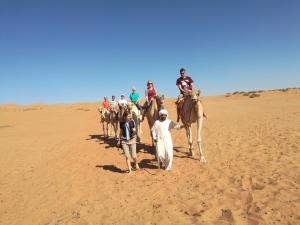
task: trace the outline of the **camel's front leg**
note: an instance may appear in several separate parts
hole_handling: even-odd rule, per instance
[[[118,123],[114,123],[114,128],[115,136],[115,140],[119,141],[118,140]]]
[[[137,142],[140,142],[141,140],[141,127],[139,119],[137,119]]]
[[[104,139],[106,137],[105,130],[105,123],[103,121],[102,123],[103,135]]]
[[[192,129],[190,125],[189,125],[187,126],[186,127],[186,133],[189,145],[189,152],[190,156],[194,156],[193,147],[192,131]]]
[[[106,138],[110,137],[109,136],[109,125],[110,124],[106,123]]]
[[[202,147],[202,142],[201,133],[203,121],[203,116],[201,116],[197,121],[197,141],[200,157],[200,162],[205,163],[207,162],[204,156],[203,150]]]

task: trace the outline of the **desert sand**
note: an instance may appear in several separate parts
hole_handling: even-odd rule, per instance
[[[152,150],[147,122],[143,123],[142,143],[138,145],[140,166],[142,170],[133,172],[130,176],[125,173],[126,167],[125,160],[121,150],[115,147],[113,138],[104,143],[99,122],[98,103],[20,106],[16,105],[0,105],[0,225],[47,225],[152,224],[164,225],[187,224],[206,224],[210,225],[241,224],[251,225],[262,224],[294,225],[300,222],[300,89],[291,89],[283,91],[270,91],[261,93],[253,98],[242,94],[207,97],[202,98],[208,118],[204,120],[203,143],[207,164],[200,164],[197,155],[193,158],[188,156],[187,142],[184,130],[172,131],[174,143],[174,163],[171,171],[158,170]],[[166,106],[172,119],[177,118],[173,99],[168,99]]]

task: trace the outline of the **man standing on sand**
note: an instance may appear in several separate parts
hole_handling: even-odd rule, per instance
[[[138,163],[137,164],[136,144],[136,130],[135,123],[130,113],[125,112],[122,119],[120,123],[120,137],[119,139],[121,143],[124,154],[126,158],[126,163],[128,168],[128,172],[130,175],[132,170],[131,165],[131,158],[132,158],[135,164],[135,169],[138,170],[140,169]]]
[[[163,109],[159,111],[159,120],[156,120],[156,121],[153,126],[152,131],[153,138],[156,143],[157,159],[158,157],[159,162],[162,162],[163,167],[164,165],[165,170],[170,170],[172,166],[173,154],[173,146],[172,139],[170,131],[172,129],[179,129],[185,126],[183,125],[178,124],[168,119],[167,120],[168,114],[167,110]]]

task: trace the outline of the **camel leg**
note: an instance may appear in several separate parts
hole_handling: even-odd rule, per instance
[[[189,147],[189,152],[190,156],[194,156],[193,147],[192,131],[191,126],[187,126],[186,129],[186,134],[188,139]]]
[[[106,135],[105,134],[105,125],[103,121],[102,125],[103,133],[103,134],[104,139]]]
[[[110,137],[109,136],[109,125],[110,124],[106,123],[106,138]]]
[[[200,161],[201,163],[205,163],[207,162],[204,156],[203,150],[202,147],[202,142],[201,133],[203,121],[203,116],[201,116],[197,121],[197,141],[200,157]]]
[[[140,142],[141,138],[140,128],[141,126],[140,127],[140,122],[138,118],[137,119],[137,142]]]

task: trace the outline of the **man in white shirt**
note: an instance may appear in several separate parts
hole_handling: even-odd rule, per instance
[[[125,108],[127,105],[127,101],[124,94],[122,94],[121,97],[118,102],[120,106]]]
[[[172,139],[170,131],[172,129],[179,129],[185,126],[183,125],[177,124],[171,120],[167,119],[168,114],[167,110],[164,109],[159,111],[159,120],[156,120],[156,121],[153,126],[152,131],[153,138],[156,143],[156,147],[158,163],[160,165],[160,161],[166,170],[170,170],[172,166],[173,154],[173,146]]]

